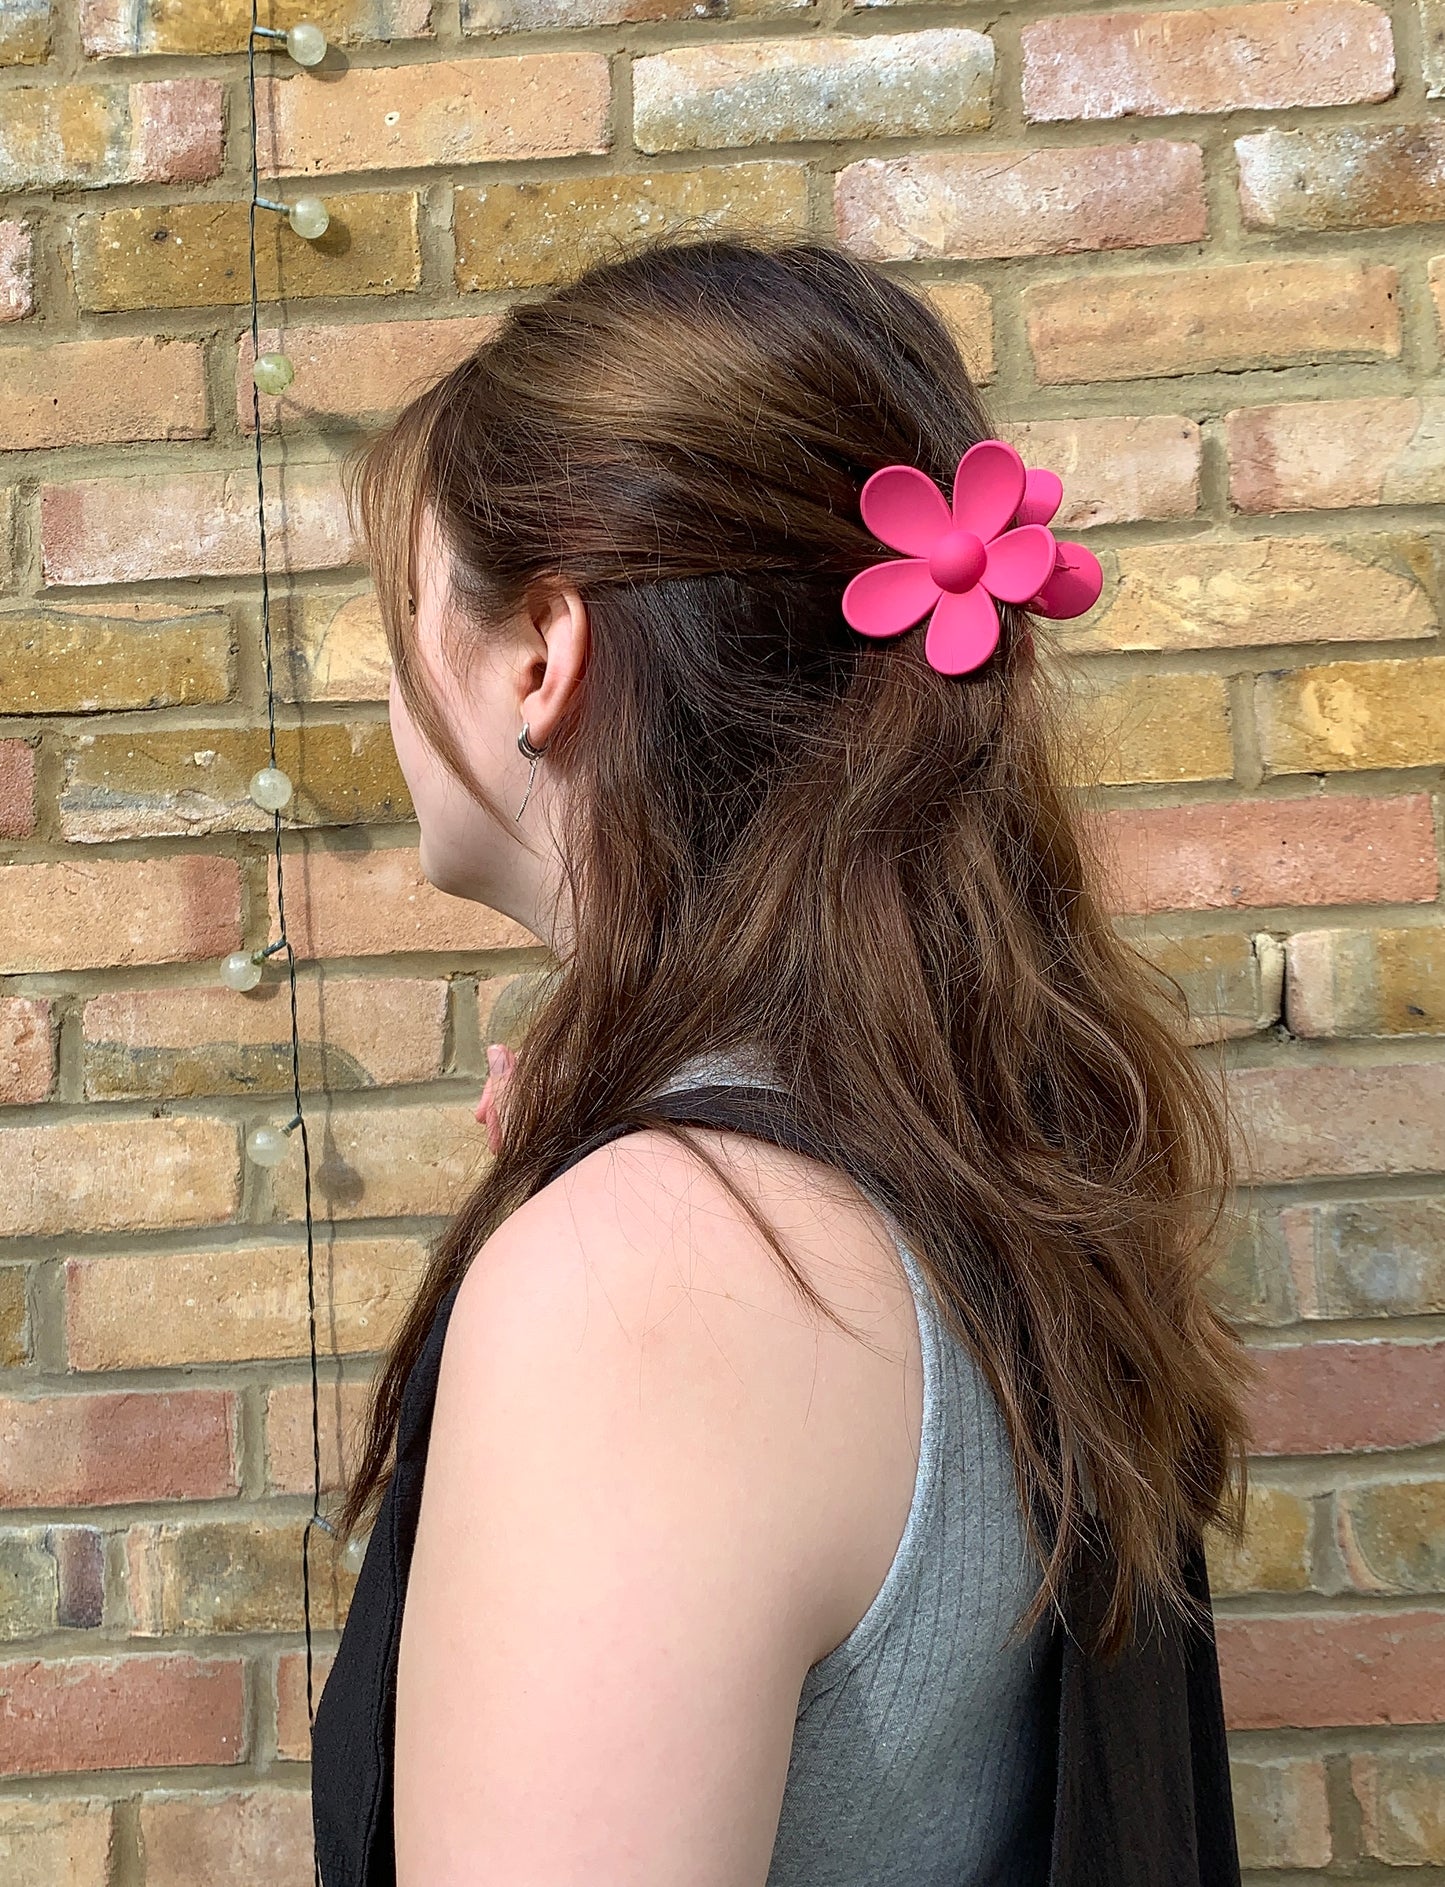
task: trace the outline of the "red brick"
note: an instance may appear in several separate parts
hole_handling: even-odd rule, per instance
[[[306,1661],[304,1652],[282,1653],[278,1660],[276,1675],[277,1709],[277,1755],[280,1760],[310,1761],[311,1736],[307,1702]],[[311,1709],[317,1707],[334,1662],[334,1656],[316,1652],[313,1648]]]
[[[1322,1727],[1398,1723],[1435,1723],[1445,1691],[1445,1618],[1435,1611],[1359,1614],[1328,1613],[1294,1617],[1220,1618],[1216,1624],[1227,1721],[1232,1730]]]
[[[1349,1453],[1430,1445],[1445,1439],[1445,1341],[1410,1342],[1384,1341],[1316,1341],[1250,1351],[1259,1375],[1252,1399],[1253,1451],[1262,1455]]]
[[[1434,1173],[1445,1169],[1445,1063],[1420,1062],[1391,1065],[1340,1066],[1319,1063],[1235,1070],[1230,1084],[1242,1152],[1257,1184],[1303,1178],[1382,1174]]]
[[[24,838],[34,832],[36,825],[36,779],[37,751],[29,741],[21,739],[0,740],[0,839]]]
[[[995,48],[987,36],[961,27],[887,35],[772,38],[680,47],[633,61],[634,141],[645,152],[711,149],[800,141],[950,136],[989,124]]]
[[[84,585],[184,577],[253,575],[259,571],[255,472],[236,469],[130,479],[97,479],[41,486],[42,563],[45,583]],[[283,478],[274,478],[267,497],[268,556],[272,569],[325,569],[361,560],[334,468],[287,467]]]
[[[219,176],[222,163],[222,92],[218,82],[195,78],[172,78],[132,84],[67,83],[10,89],[6,94],[6,132],[0,147],[0,190],[28,191],[70,186],[95,187],[126,183],[197,184]]]
[[[582,153],[600,154],[608,149],[609,71],[606,57],[590,50],[454,60],[433,59],[401,66],[349,67],[322,86],[310,74],[277,72],[260,78],[257,89],[258,141],[263,173],[300,177],[401,167],[462,166],[494,161],[532,162]]]
[[[0,866],[0,974],[187,961],[224,954],[240,945],[240,880],[235,861],[207,855],[173,855],[152,860],[94,860]]]
[[[32,1351],[27,1294],[27,1280],[30,1267],[23,1265],[0,1265],[0,1368],[18,1368],[30,1360]]]
[[[1396,85],[1390,16],[1362,0],[1254,0],[1254,4],[1183,10],[1054,17],[1023,28],[1023,106],[1030,121],[1101,119],[1374,102],[1390,97]]]
[[[200,343],[139,336],[67,342],[0,351],[0,450],[21,450],[154,440],[200,439],[209,433],[203,352]]]
[[[187,1655],[142,1655],[84,1659],[18,1660],[0,1666],[0,1744],[6,1751],[6,1770],[13,1775],[43,1775],[101,1770],[236,1763],[246,1756],[244,1665],[240,1658],[203,1659]]]
[[[1246,227],[1270,230],[1326,231],[1430,223],[1445,219],[1445,124],[1402,124],[1341,125],[1305,131],[1274,128],[1236,140],[1241,211]]]
[[[54,1237],[68,1232],[135,1231],[222,1222],[234,1217],[240,1201],[236,1125],[230,1120],[159,1116],[139,1118],[74,1117],[38,1124],[0,1128],[0,1157],[10,1161],[10,1182],[0,1193],[0,1236]]]
[[[1226,416],[1231,504],[1241,512],[1260,513],[1391,504],[1445,504],[1445,400],[1390,397],[1340,401],[1299,402],[1234,411]]]
[[[304,1357],[308,1348],[306,1257],[304,1243],[258,1246],[230,1244],[218,1249],[68,1259],[65,1267],[67,1360],[71,1370],[96,1371]],[[426,1248],[416,1239],[330,1239],[316,1240],[315,1263],[318,1345],[328,1354],[383,1350],[420,1282]]]
[[[497,331],[497,316],[468,317],[352,324],[303,325],[260,329],[261,352],[285,352],[296,373],[291,387],[282,396],[259,395],[262,424],[267,431],[283,424],[288,433],[342,419],[370,419],[386,417],[485,343]],[[236,415],[239,428],[248,432],[254,429],[253,351],[248,330],[238,354]]]
[[[1445,256],[1432,258],[1428,265],[1428,281],[1435,308],[1437,327],[1445,336]]]
[[[275,1493],[310,1494],[315,1483],[310,1382],[279,1385],[266,1391],[266,1482],[268,1490]],[[359,1464],[361,1432],[369,1402],[369,1383],[358,1379],[323,1385],[319,1403],[322,1491],[339,1489]]]
[[[0,997],[0,1104],[25,1104],[47,1099],[54,1081],[55,1043],[51,1002],[45,998]]]
[[[1207,233],[1201,150],[1194,144],[1151,140],[1140,143],[1022,152],[963,152],[894,158],[870,158],[844,168],[836,177],[835,208],[839,236],[859,255],[883,261],[931,257],[988,258],[1101,250],[1198,241]]]
[[[145,1860],[145,1887],[251,1887],[263,1881],[267,1887],[311,1887],[314,1879],[312,1814],[308,1789],[269,1787],[235,1793],[143,1794],[139,1809],[140,1840]]]
[[[111,1877],[114,1808],[110,1802],[95,1798],[31,1800],[13,1796],[0,1799],[0,1860],[5,1861],[8,1887],[108,1887]]]
[[[1213,908],[1431,901],[1438,883],[1429,797],[1418,794],[1386,798],[1343,797],[1223,802],[1174,807],[1119,809],[1107,815],[1103,828],[1112,905],[1128,913]]]
[[[1202,438],[1197,424],[1186,417],[1165,415],[1031,421],[1010,425],[1008,435],[1029,464],[1045,466],[1059,474],[1064,484],[1064,501],[1052,524],[1057,531],[1147,519],[1188,518],[1198,510]]]
[[[0,220],[0,323],[24,319],[34,313],[33,244],[29,225],[19,220]]]
[[[235,1494],[239,1485],[235,1455],[236,1399],[229,1391],[196,1390],[159,1393],[129,1392],[0,1398],[0,1506],[8,1508],[108,1505],[156,1500],[205,1499]]]
[[[288,921],[294,946],[300,956],[343,957],[409,951],[454,953],[538,947],[538,940],[519,923],[485,907],[438,891],[423,878],[416,853],[412,848],[389,848],[363,852],[329,853],[317,851],[289,855],[285,868],[288,887]],[[275,921],[274,864],[270,907]]]
[[[166,54],[245,53],[249,38],[250,8],[245,0],[231,0],[200,6],[136,5],[136,0],[80,0],[79,13],[82,45],[88,58],[104,58]],[[431,36],[432,0],[326,0],[319,6],[313,1],[303,16],[316,19],[334,47]],[[261,23],[290,24],[292,16],[266,2],[261,9]]]
[[[1092,275],[1032,284],[1021,292],[1028,342],[1041,384],[1112,381],[1346,361],[1397,360],[1402,346],[1396,269],[1340,259],[1259,260],[1244,264],[1162,272]]]

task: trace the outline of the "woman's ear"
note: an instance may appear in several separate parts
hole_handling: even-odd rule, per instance
[[[538,643],[528,663],[519,707],[521,720],[527,724],[532,744],[543,747],[563,718],[579,684],[588,654],[590,629],[586,605],[578,590],[569,585],[554,582],[533,584],[524,602]]]

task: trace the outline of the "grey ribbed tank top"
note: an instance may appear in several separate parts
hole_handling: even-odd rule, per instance
[[[911,1505],[893,1561],[869,1609],[847,1638],[806,1672],[767,1887],[1034,1887],[1047,1877],[1053,1782],[1046,1666],[1049,1614],[1021,1643],[1005,1645],[1010,1629],[1037,1587],[1040,1566],[1028,1547],[1014,1481],[1010,1438],[993,1389],[973,1354],[945,1325],[929,1284],[888,1210],[868,1195],[892,1233],[912,1290],[920,1337],[923,1385],[920,1454]],[[767,1081],[740,1056],[707,1056],[689,1063],[666,1087],[710,1079]]]

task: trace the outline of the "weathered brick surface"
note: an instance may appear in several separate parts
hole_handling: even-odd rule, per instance
[[[4,129],[0,136],[0,188],[23,192],[58,186],[97,187],[121,183],[195,184],[216,178],[222,165],[222,91],[218,82],[184,77],[131,84],[84,83],[13,88],[7,91]]]
[[[300,1788],[264,1787],[232,1792],[149,1792],[140,1798],[138,1831],[145,1860],[147,1887],[194,1887],[203,1880],[210,1887],[246,1887],[246,1883],[263,1880],[271,1887],[309,1887],[314,1878],[310,1792]]]
[[[187,986],[106,993],[87,1002],[82,1015],[85,1093],[94,1098],[170,1097],[286,1090],[292,1083],[291,1003],[286,975],[273,958],[273,973],[251,993]],[[442,1072],[447,1005],[447,983],[383,977],[364,978],[311,975],[300,977],[296,991],[303,1086],[332,1090],[396,1085],[433,1079]]]
[[[1206,1540],[1211,1590],[1219,1595],[1253,1592],[1288,1592],[1309,1590],[1311,1583],[1311,1550],[1312,1508],[1309,1500],[1287,1488],[1254,1482],[1249,1491],[1246,1514],[1247,1533],[1243,1543],[1237,1547],[1210,1534]]]
[[[1230,1768],[1240,1860],[1243,1868],[1322,1868],[1329,1864],[1333,1854],[1325,1768],[1323,1762],[1303,1756],[1232,1758]]]
[[[987,384],[995,376],[996,360],[992,297],[980,284],[966,282],[929,284],[925,291],[959,347],[970,373],[979,385]]]
[[[316,851],[293,855],[285,870],[297,902],[287,917],[294,947],[301,956],[350,957],[406,951],[445,952],[537,947],[537,940],[522,925],[488,908],[440,893],[423,878],[416,853],[412,848],[386,848],[368,852],[331,853]],[[271,893],[274,911],[274,866]]]
[[[1279,1017],[1284,962],[1282,949],[1269,934],[1251,936],[1243,932],[1223,931],[1179,936],[1144,936],[1136,945],[1147,960],[1174,983],[1187,1002],[1191,1039],[1200,1043],[1255,1035],[1273,1024]]]
[[[391,666],[377,600],[370,587],[357,595],[330,591],[288,598],[272,611],[273,660],[277,695],[283,700],[314,702],[355,702],[387,699]]]
[[[495,317],[465,317],[366,324],[334,324],[260,328],[261,352],[285,352],[297,376],[285,395],[259,395],[262,426],[269,430],[282,426],[288,435],[312,427],[325,427],[338,419],[373,419],[385,415],[453,367],[496,332]],[[253,349],[248,331],[238,350],[236,418],[243,431],[254,428]]]
[[[53,1004],[45,998],[0,997],[0,1103],[32,1103],[44,1100],[50,1092],[54,1074],[55,1038]]]
[[[29,1268],[23,1265],[7,1265],[0,1268],[0,1368],[16,1368],[27,1362],[31,1354],[31,1337],[26,1293]]]
[[[0,1588],[7,1596],[0,1614],[0,1638],[15,1643],[59,1628],[94,1629],[104,1621],[105,1537],[97,1527],[43,1524],[0,1528]],[[4,1855],[3,1835],[0,1835],[0,1859]]]
[[[280,1522],[251,1518],[136,1522],[125,1535],[126,1588],[132,1634],[138,1638],[300,1629],[304,1623],[299,1569],[304,1519]],[[310,1549],[313,1623],[327,1630],[341,1625],[355,1580],[329,1546],[329,1536],[315,1528]]]
[[[1445,1750],[1437,1748],[1416,1751],[1398,1750],[1350,1757],[1350,1785],[1361,1812],[1363,1853],[1394,1866],[1406,1867],[1445,1863]]]
[[[23,739],[0,740],[0,840],[25,838],[36,829],[37,752],[32,743]]]
[[[1290,130],[1272,128],[1236,141],[1241,212],[1248,227],[1267,230],[1343,230],[1440,221],[1445,212],[1445,126],[1436,121],[1405,125],[1339,126],[1328,129]]]
[[[65,838],[82,842],[247,831],[272,831],[274,816],[251,801],[247,786],[256,769],[269,763],[269,747],[263,735],[221,727],[80,736],[65,752],[63,782],[58,799],[60,831]],[[291,779],[296,792],[284,815],[287,826],[402,823],[413,818],[411,802],[385,722],[310,723],[304,729],[277,729],[276,763]]]
[[[1028,421],[1009,427],[1010,438],[1030,466],[1043,466],[1058,473],[1064,484],[1064,500],[1051,525],[1060,531],[1145,519],[1191,518],[1200,506],[1201,436],[1197,423],[1178,415]]]
[[[1352,798],[1217,802],[1175,807],[1120,810],[1110,815],[1104,833],[1114,907],[1123,913],[1256,906],[1352,904],[1433,900],[1439,887],[1429,800],[1423,794],[1385,799]]]
[[[102,1797],[62,1798],[41,1801],[12,1796],[0,1800],[0,1858],[12,1887],[109,1887],[113,1836],[113,1805]]]
[[[1314,1065],[1245,1069],[1233,1074],[1231,1086],[1237,1121],[1254,1177],[1264,1182],[1321,1177],[1439,1172],[1445,1152],[1445,1063],[1418,1062],[1384,1066]]]
[[[1329,402],[1301,402],[1239,410],[1227,415],[1231,503],[1243,512],[1257,513],[1380,505],[1434,505],[1445,502],[1445,400],[1389,397]]]
[[[73,264],[80,306],[89,312],[227,305],[249,300],[247,201],[194,200],[90,212],[76,219]],[[323,237],[311,242],[295,236],[284,218],[272,212],[257,222],[258,288],[266,301],[314,296],[343,297],[398,294],[415,288],[420,280],[420,244],[417,199],[413,193],[395,190],[366,193],[328,192],[325,199],[331,222]]]
[[[51,0],[12,0],[0,16],[0,65],[35,65],[44,63],[50,51],[52,15]]]
[[[1345,539],[1267,537],[1251,539],[1198,538],[1159,544],[1125,545],[1108,555],[1111,577],[1100,606],[1078,627],[1065,622],[1063,640],[1073,649],[1144,652],[1244,647],[1305,642],[1425,639],[1436,632],[1438,617],[1429,586],[1434,558],[1424,538]]]
[[[100,1658],[19,1659],[0,1666],[0,1727],[4,1733],[8,1773],[17,1776],[38,1776],[79,1771],[238,1763],[246,1757],[243,1660],[158,1653]]]
[[[1435,1610],[1219,1619],[1217,1631],[1227,1721],[1235,1729],[1309,1728],[1331,1725],[1435,1723],[1445,1674],[1445,1623]]]
[[[0,1236],[48,1236],[91,1231],[130,1232],[213,1223],[231,1218],[239,1203],[236,1128],[230,1121],[193,1117],[148,1116],[141,1118],[73,1118],[36,1125],[0,1127],[0,1157],[10,1162],[10,1182],[0,1195]]]
[[[1266,774],[1317,773],[1438,766],[1445,761],[1445,658],[1410,661],[1344,662],[1261,677],[1256,686],[1256,713]]]
[[[807,216],[808,173],[803,164],[760,160],[710,168],[503,182],[455,192],[456,286],[464,291],[534,288],[559,281],[600,256],[654,234],[683,229],[699,233],[718,227],[801,228]]]
[[[169,854],[165,858],[124,860],[112,858],[0,866],[0,974],[186,961],[222,955],[240,944],[240,884],[235,861],[218,856]]]
[[[987,36],[961,27],[862,37],[729,41],[715,47],[690,47],[640,58],[633,65],[635,142],[643,152],[708,149],[805,140],[950,135],[989,124],[995,50]]]
[[[276,176],[312,177],[331,173],[503,160],[537,160],[608,149],[609,73],[601,54],[564,52],[395,66],[351,67],[335,83],[320,85],[306,72],[276,72],[258,83],[258,143],[264,169]]]
[[[310,1731],[307,1706],[306,1661],[304,1654],[287,1652],[278,1657],[276,1670],[277,1730],[277,1755],[280,1760],[307,1761],[310,1756]],[[317,1705],[332,1667],[332,1658],[313,1649],[312,1674],[312,1706]]]
[[[1308,1038],[1445,1034],[1445,928],[1431,927],[1415,929],[1338,929],[1297,932],[1288,943],[1287,1016],[1291,1033]]]
[[[420,1214],[443,1215],[461,1202],[463,1184],[478,1177],[487,1157],[486,1139],[473,1116],[473,1105],[461,1098],[451,1101],[349,1111],[333,1108],[326,1115],[324,1153],[312,1168],[313,1195],[318,1212],[339,1220]],[[298,1158],[288,1160],[275,1170],[276,1208],[283,1219],[300,1217],[303,1209],[301,1164]]]
[[[1090,684],[1080,691],[1075,708],[1078,775],[1085,783],[1109,785],[1230,778],[1233,768],[1228,681],[1219,675],[1158,674],[1138,673],[1123,681]]]
[[[133,1254],[68,1259],[65,1270],[67,1360],[73,1371],[96,1371],[301,1357],[308,1353],[306,1258],[304,1243],[236,1245],[187,1253]],[[425,1250],[418,1240],[403,1238],[319,1240],[316,1253],[318,1341],[330,1353],[382,1351],[421,1272]]]
[[[1139,143],[1033,152],[955,152],[931,157],[867,158],[842,170],[834,191],[838,234],[856,252],[878,261],[941,257],[970,259],[1051,254],[1193,242],[1203,236],[1207,222],[1201,149],[1190,143],[1150,140]]]
[[[22,450],[52,446],[91,445],[140,440],[177,440],[203,438],[209,429],[202,348],[196,343],[136,337],[7,349],[0,353],[0,450]]]
[[[34,312],[33,241],[30,225],[18,219],[0,220],[0,323],[24,319]]]
[[[79,13],[83,48],[93,59],[151,54],[180,55],[245,52],[251,16],[249,0],[210,0],[203,6],[178,8],[157,0],[80,0]],[[310,0],[303,16],[321,26],[332,45],[346,46],[375,40],[383,43],[429,35],[433,0]],[[288,25],[303,15],[265,4],[260,9],[261,24]]]
[[[1290,1207],[1280,1215],[1301,1315],[1307,1318],[1404,1317],[1445,1313],[1445,1199],[1427,1197],[1370,1201],[1342,1200]]]
[[[1023,35],[1023,102],[1031,120],[1099,119],[1359,103],[1386,99],[1396,87],[1393,43],[1388,13],[1365,0],[1255,0],[1254,4],[1167,11],[1055,17],[1025,28]]]
[[[1352,1583],[1359,1591],[1389,1594],[1439,1593],[1445,1584],[1445,1478],[1425,1476],[1417,1479],[1380,1481],[1344,1489],[1336,1499],[1337,1539]]]
[[[1139,379],[1328,362],[1389,360],[1398,357],[1402,348],[1397,271],[1388,265],[1332,259],[1260,260],[1241,265],[1046,281],[1029,286],[1021,295],[1030,352],[1041,384]]]
[[[1259,1454],[1324,1454],[1429,1445],[1445,1438],[1445,1342],[1372,1340],[1296,1344],[1256,1351],[1253,1359],[1260,1373],[1253,1403],[1254,1447]]]
[[[311,1393],[309,1383],[287,1383],[271,1389],[266,1396],[266,1478],[268,1490],[277,1493],[310,1493],[314,1486],[314,1471]],[[368,1401],[368,1385],[361,1381],[347,1380],[324,1387],[318,1403],[323,1491],[338,1489],[358,1464],[361,1433]]]
[[[0,714],[79,714],[93,711],[216,703],[228,699],[234,683],[233,638],[229,610],[223,606],[189,607],[181,600],[108,599],[99,601],[70,599],[26,602],[0,613]]]
[[[235,1456],[236,1398],[228,1391],[196,1390],[170,1393],[100,1393],[0,1399],[0,1506],[11,1508],[104,1505],[142,1501],[216,1498],[236,1492],[239,1472]]]
[[[183,476],[93,479],[41,487],[41,538],[44,575],[47,584],[92,585],[199,576],[235,576],[260,570],[255,524],[255,471],[196,471]],[[359,559],[336,474],[330,466],[295,466],[274,477],[268,489],[268,554],[273,566],[318,570],[343,565]]]

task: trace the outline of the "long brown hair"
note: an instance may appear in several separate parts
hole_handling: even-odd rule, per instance
[[[472,646],[516,610],[533,583],[564,578],[587,600],[592,643],[574,708],[550,739],[547,765],[567,781],[568,824],[558,839],[573,923],[552,991],[533,1014],[507,1097],[505,1145],[443,1233],[375,1385],[362,1456],[339,1519],[351,1532],[385,1487],[403,1385],[440,1303],[494,1227],[594,1131],[620,1122],[688,1137],[647,1109],[646,1095],[694,1053],[757,1048],[778,1070],[801,1119],[895,1215],[953,1327],[986,1367],[1013,1435],[1021,1501],[1045,1574],[1022,1630],[1055,1598],[1085,1539],[1104,1539],[1118,1569],[1097,1649],[1121,1647],[1145,1602],[1191,1610],[1181,1571],[1186,1534],[1212,1523],[1241,1537],[1246,1470],[1242,1346],[1203,1288],[1228,1159],[1215,1084],[1190,1056],[1143,963],[1107,920],[1062,766],[1058,702],[1021,612],[1006,611],[999,653],[969,678],[944,677],[924,662],[921,632],[881,643],[852,632],[839,613],[843,584],[881,553],[858,515],[861,483],[886,462],[917,464],[947,489],[960,454],[992,430],[953,339],[924,300],[878,270],[818,242],[692,238],[649,244],[507,314],[495,336],[413,402],[348,467],[401,692],[427,738],[481,804],[502,820],[421,682],[408,625],[418,523],[428,507],[451,558],[455,617]],[[811,1303],[831,1315],[750,1201],[709,1161]]]

